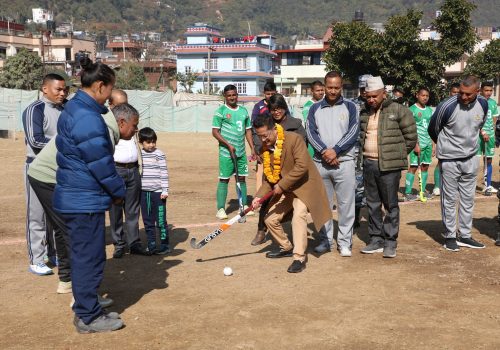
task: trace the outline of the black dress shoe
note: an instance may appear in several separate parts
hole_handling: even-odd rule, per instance
[[[305,262],[302,262],[298,260],[294,260],[288,269],[287,272],[292,273],[298,273],[304,270],[306,266]]]
[[[113,255],[113,258],[118,259],[123,257],[125,253],[125,249],[123,248],[115,248]]]
[[[276,252],[267,252],[266,255],[267,258],[276,258],[289,257],[293,256],[293,250],[283,251],[285,250],[280,250]]]
[[[143,248],[141,244],[136,244],[131,247],[130,248],[130,254],[138,255],[151,256],[152,254],[151,252]]]

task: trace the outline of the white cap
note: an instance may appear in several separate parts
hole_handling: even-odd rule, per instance
[[[367,79],[365,91],[368,92],[376,91],[384,88],[385,87],[383,82],[380,76],[375,76],[377,77],[371,77]]]

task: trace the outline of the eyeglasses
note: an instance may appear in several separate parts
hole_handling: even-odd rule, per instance
[[[272,113],[281,113],[285,111],[285,109],[281,108],[277,107],[279,108],[274,108],[269,111]]]

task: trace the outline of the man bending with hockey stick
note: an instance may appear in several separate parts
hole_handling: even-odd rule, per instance
[[[259,199],[273,188],[275,196],[269,204],[269,209],[265,219],[265,223],[273,238],[280,247],[279,251],[266,253],[266,257],[271,258],[293,257],[293,261],[287,271],[291,273],[299,273],[305,268],[306,258],[305,252],[307,247],[307,212],[311,213],[315,227],[318,231],[332,216],[330,208],[322,180],[317,169],[307,151],[306,145],[302,137],[295,133],[285,131],[281,125],[275,124],[273,119],[263,116],[257,116],[253,122],[253,126],[263,145],[260,153],[263,160],[264,172],[263,183],[252,202],[252,206],[257,209],[260,205]],[[282,227],[281,222],[288,213],[293,210],[292,224],[293,244],[289,241]]]

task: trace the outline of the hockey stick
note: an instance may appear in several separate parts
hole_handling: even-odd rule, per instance
[[[245,210],[241,213],[235,216],[226,222],[222,224],[215,230],[211,233],[204,237],[201,241],[197,243],[195,237],[191,238],[190,244],[193,249],[200,249],[232,226],[236,222],[241,218],[241,215],[246,215],[250,211],[254,209],[253,206],[251,206]],[[273,196],[274,191],[270,191],[259,200],[260,205],[261,204]]]
[[[239,213],[241,217],[237,222],[242,223],[246,222],[246,217],[242,214],[244,210],[244,206],[243,201],[241,187],[239,180],[238,166],[237,161],[235,154],[231,153],[231,159],[232,159],[235,170],[236,191],[237,193],[239,205]]]
[[[420,153],[418,155],[418,169],[417,169],[419,181],[419,195],[420,201],[425,203],[427,200],[427,198],[425,197],[422,180],[421,170]]]

